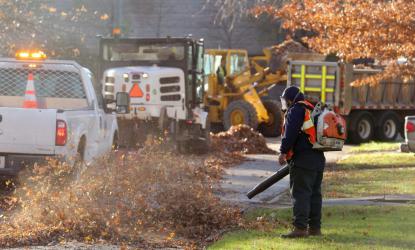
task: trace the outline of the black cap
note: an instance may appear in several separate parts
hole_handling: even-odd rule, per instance
[[[288,101],[295,102],[299,101],[303,101],[304,100],[304,96],[301,92],[299,88],[295,86],[289,86],[291,87],[287,87],[283,92],[281,97]]]

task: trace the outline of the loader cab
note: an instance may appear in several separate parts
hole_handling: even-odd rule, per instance
[[[215,74],[218,70],[221,65],[221,63],[224,59],[227,75],[228,76],[234,76],[241,73],[245,72],[249,67],[248,55],[246,50],[222,50],[210,49],[206,50],[205,59],[205,75]]]
[[[179,68],[184,72],[185,88],[185,96],[183,101],[188,111],[202,104],[203,98],[205,91],[203,80],[204,50],[204,39],[196,40],[188,37],[184,38],[116,38],[100,38],[100,58],[98,74],[102,78],[105,71],[114,68],[140,66],[154,66],[170,68]],[[114,100],[107,99],[106,103],[113,102]]]
[[[222,92],[225,91],[226,86],[230,87],[228,79],[235,77],[243,73],[248,72],[249,66],[248,54],[246,50],[228,49],[230,50],[220,49],[210,49],[206,50],[205,57],[205,67],[204,71],[205,73],[205,82],[207,86],[208,96],[216,96],[221,95]],[[220,78],[219,80],[218,72],[220,68],[223,61],[225,61],[225,67],[226,77],[224,84],[222,84]]]

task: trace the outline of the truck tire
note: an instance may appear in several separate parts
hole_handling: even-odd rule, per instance
[[[113,136],[112,149],[112,151],[117,151],[119,148],[119,144],[118,133],[116,130]]]
[[[118,120],[119,131],[118,136],[118,143],[120,147],[127,148],[134,148],[137,146],[138,142],[137,138],[138,136],[137,132],[138,123],[137,125],[137,120],[119,119]]]
[[[167,114],[167,108],[165,107],[164,106],[161,110],[160,116],[158,120],[158,124],[159,130],[160,130],[162,134],[164,134],[164,130],[168,129],[170,121],[169,122],[169,118]]]
[[[373,116],[370,112],[364,111],[353,113],[350,120],[349,133],[349,139],[351,143],[358,144],[368,142],[372,140],[374,136],[375,130],[374,120]]]
[[[203,137],[199,144],[200,145],[197,149],[197,153],[200,154],[206,154],[210,152],[211,148],[211,135],[210,137],[211,129],[211,123],[208,118],[206,124],[206,128],[204,129],[202,129],[202,137]]]
[[[188,141],[180,141],[176,142],[176,148],[179,154],[189,154],[190,150],[189,143]]]
[[[86,141],[86,140],[85,136],[82,136],[78,145],[77,149],[77,153],[75,161],[79,164],[83,164],[85,159]]]
[[[233,126],[237,125],[244,124],[249,126],[255,130],[258,128],[258,120],[257,113],[255,109],[251,104],[247,102],[242,100],[237,100],[239,101],[234,101],[229,104],[224,113],[224,124],[225,130],[229,130]]]
[[[180,154],[188,154],[190,151],[189,142],[181,137],[182,133],[183,133],[179,122],[174,120],[171,120],[170,123],[170,132],[172,136],[172,141],[174,145],[175,150]]]
[[[401,125],[403,128],[403,123],[395,112],[391,111],[387,112],[383,113],[379,118],[376,123],[378,125],[376,128],[375,134],[376,138],[377,139],[381,141],[395,141],[401,129]]]
[[[262,101],[267,111],[270,118],[270,121],[267,123],[261,123],[259,127],[259,130],[264,136],[269,137],[277,137],[281,135],[282,127],[282,114],[281,110],[280,105],[277,101],[267,99]]]
[[[176,147],[177,151],[181,154],[199,154],[197,155],[208,154],[210,151],[211,147],[210,126],[210,122],[207,122],[206,128],[204,129],[200,128],[200,134],[197,136],[183,140],[176,141]]]
[[[86,168],[85,160],[86,142],[86,137],[84,136],[82,136],[78,145],[77,149],[77,153],[74,160],[73,169],[73,176],[77,179],[79,179],[83,172]]]

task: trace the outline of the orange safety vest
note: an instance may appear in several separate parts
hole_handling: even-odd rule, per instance
[[[301,130],[308,136],[309,142],[313,145],[316,143],[317,139],[316,130],[312,119],[311,118],[311,113],[310,109],[314,109],[314,105],[313,105],[307,101],[299,101],[298,103],[304,104],[306,106],[305,109],[305,115],[303,124]],[[289,149],[291,150],[287,153],[287,160],[289,160],[293,158],[294,153],[293,149]],[[282,128],[282,133],[284,136],[285,130],[285,117],[284,120],[284,124]]]

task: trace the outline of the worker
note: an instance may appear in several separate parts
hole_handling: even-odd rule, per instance
[[[227,75],[226,66],[226,58],[224,55],[221,59],[221,63],[217,70],[216,74],[217,74],[218,83],[223,86],[225,83],[225,79]]]
[[[290,190],[293,203],[293,223],[294,229],[289,233],[281,236],[284,238],[298,238],[310,236],[321,236],[321,230],[322,200],[321,187],[325,162],[324,152],[313,149],[313,144],[316,139],[316,130],[313,122],[311,118],[311,112],[314,107],[311,103],[307,102],[304,97],[299,88],[292,86],[285,89],[281,97],[282,109],[286,111],[283,127],[282,139],[280,149],[279,163],[283,165],[288,163],[290,170]]]

